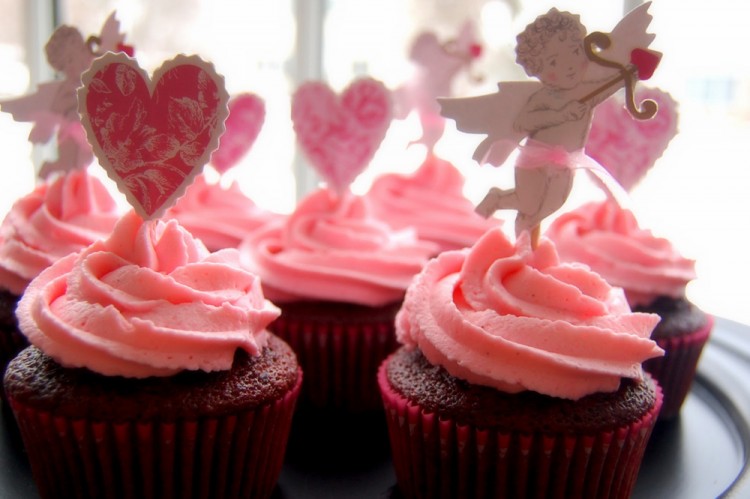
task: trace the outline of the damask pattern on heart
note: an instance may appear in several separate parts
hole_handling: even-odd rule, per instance
[[[354,81],[339,97],[327,85],[317,82],[306,83],[299,87],[292,100],[292,121],[300,146],[315,169],[328,183],[330,187],[339,192],[346,190],[354,179],[362,172],[374,155],[383,139],[392,119],[392,107],[390,91],[377,81],[368,77]]]
[[[587,154],[596,160],[627,190],[631,190],[663,154],[672,138],[677,134],[678,114],[676,101],[667,93],[656,88],[639,88],[635,93],[637,102],[647,99],[654,100],[658,105],[658,111],[653,118],[646,120],[636,120],[627,111],[620,96],[615,95],[598,106],[595,111],[589,136],[585,148]]]
[[[167,62],[155,72],[152,80],[134,61],[123,54],[108,54],[96,61],[83,76],[84,87],[79,90],[79,109],[87,135],[100,162],[127,197],[130,203],[143,218],[155,218],[161,215],[184,191],[194,177],[208,161],[213,150],[217,148],[227,114],[228,96],[223,85],[223,78],[216,74],[211,65],[196,57],[179,56]]]

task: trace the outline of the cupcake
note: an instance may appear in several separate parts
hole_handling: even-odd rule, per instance
[[[417,171],[410,175],[394,174],[382,175],[375,180],[366,196],[371,203],[374,215],[397,229],[412,227],[416,229],[419,238],[437,244],[440,252],[472,246],[482,234],[499,223],[496,219],[487,220],[476,213],[473,204],[462,193],[464,179],[460,172],[450,163],[430,154]]]
[[[397,336],[404,345],[383,363],[377,376],[388,420],[393,461],[399,487],[405,497],[630,497],[647,442],[661,406],[661,394],[657,384],[641,369],[642,361],[663,353],[649,337],[658,316],[631,312],[619,288],[614,288],[584,265],[560,263],[553,244],[545,239],[532,251],[526,232],[513,247],[498,228],[487,232],[472,248],[444,253],[432,260],[411,284],[396,322]]]
[[[15,202],[0,226],[0,340],[0,373],[15,355],[28,344],[25,337],[18,332],[15,313],[16,304],[31,280],[47,267],[69,254],[76,252],[109,234],[119,217],[116,203],[102,183],[84,170],[75,170],[46,181],[34,189],[31,193]]]
[[[211,252],[226,248],[237,248],[242,240],[269,222],[281,220],[282,216],[261,208],[243,193],[235,181],[227,189],[216,183],[209,183],[203,175],[198,175],[185,193],[166,214],[166,218],[175,218],[185,228],[204,243]]]
[[[132,211],[120,220],[110,237],[56,262],[31,282],[17,309],[20,328],[32,344],[10,363],[3,382],[19,427],[41,497],[210,497],[270,497],[281,468],[292,413],[301,382],[301,372],[291,349],[282,341],[267,332],[266,325],[278,315],[278,309],[263,297],[258,278],[241,267],[236,248],[211,253],[174,220],[144,222]]]
[[[548,237],[555,241],[561,258],[565,260],[583,262],[601,275],[611,284],[623,288],[628,302],[633,310],[657,314],[662,318],[651,335],[665,352],[665,357],[648,360],[643,367],[659,381],[664,393],[664,405],[659,418],[666,420],[677,416],[690,388],[702,350],[712,331],[713,318],[691,303],[686,296],[686,286],[695,276],[695,262],[680,255],[668,240],[654,236],[649,230],[640,228],[632,212],[611,201],[586,204],[557,218],[547,231]]]
[[[435,249],[432,244],[419,241],[412,230],[395,230],[372,216],[364,198],[348,193],[339,194],[322,187],[308,195],[285,221],[249,238],[242,243],[240,250],[247,266],[260,277],[264,292],[281,310],[280,316],[268,328],[289,343],[296,352],[306,377],[302,398],[306,404],[323,409],[338,409],[350,412],[381,410],[375,376],[379,364],[396,346],[393,322],[409,282],[421,269]]]

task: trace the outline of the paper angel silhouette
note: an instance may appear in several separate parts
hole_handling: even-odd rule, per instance
[[[411,47],[410,59],[416,66],[416,72],[412,80],[406,83],[394,91],[394,118],[405,119],[411,111],[415,110],[418,114],[422,130],[422,136],[411,143],[423,144],[431,151],[444,132],[445,120],[440,114],[440,108],[436,100],[438,97],[451,95],[451,85],[454,78],[463,70],[468,70],[473,61],[481,55],[482,48],[477,40],[473,23],[465,22],[456,39],[442,44],[433,32],[424,32],[417,36]]]
[[[515,149],[520,150],[515,165],[515,188],[505,190],[492,187],[476,211],[487,218],[500,208],[517,210],[515,226],[516,234],[526,231],[532,232],[532,241],[537,240],[541,221],[561,207],[570,193],[575,168],[583,168],[597,175],[605,176],[607,172],[583,151],[595,106],[624,86],[632,100],[632,87],[637,79],[648,79],[659,60],[659,54],[646,50],[655,36],[646,32],[651,20],[647,3],[635,9],[620,21],[610,34],[594,33],[588,36],[577,15],[552,9],[529,25],[517,38],[517,61],[528,74],[540,81],[500,82],[496,93],[477,97],[439,100],[443,116],[455,119],[459,131],[488,135],[477,147],[473,157],[478,162],[501,166]],[[655,105],[646,101],[639,110],[633,101],[628,108],[638,117],[645,118],[655,114]]]
[[[56,171],[65,171],[86,167],[93,159],[93,154],[81,126],[77,108],[76,90],[81,84],[81,74],[88,68],[95,57],[108,51],[129,50],[124,44],[124,35],[119,32],[120,25],[113,12],[105,21],[100,35],[84,40],[80,32],[75,28],[63,25],[56,29],[45,46],[48,63],[61,74],[62,78],[51,82],[41,83],[34,93],[0,103],[0,110],[10,113],[16,121],[30,122],[34,123],[28,139],[35,144],[46,144],[56,135],[58,156],[56,160],[44,162],[38,175],[43,178]]]

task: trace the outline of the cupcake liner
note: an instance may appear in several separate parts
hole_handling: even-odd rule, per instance
[[[682,405],[690,390],[695,374],[701,353],[710,336],[715,321],[710,315],[706,324],[703,328],[691,333],[674,337],[652,338],[665,352],[664,356],[647,360],[643,365],[644,370],[652,375],[663,389],[664,401],[659,420],[669,420],[674,418],[678,415]]]
[[[291,316],[286,311],[267,328],[288,343],[296,353],[298,361],[305,374],[305,381],[300,401],[317,408],[338,409],[350,412],[381,411],[382,407],[376,381],[377,369],[381,362],[398,347],[393,323],[394,317],[380,314],[369,321],[360,317],[356,321],[346,322],[336,317],[329,319]]]
[[[219,417],[210,417],[191,420],[161,421],[107,422],[67,418],[51,414],[10,399],[29,458],[35,482],[42,498],[76,497],[83,498],[143,499],[148,498],[262,498],[271,496],[281,470],[294,408],[302,383],[301,372],[294,387],[278,400],[251,410]]]
[[[593,435],[532,433],[525,434],[470,427],[449,419],[442,419],[412,404],[389,385],[384,362],[378,373],[378,381],[386,411],[394,467],[399,487],[406,498],[460,497],[465,498],[527,497],[563,498],[574,497],[601,498],[629,498],[632,491],[648,440],[662,404],[662,394],[657,385],[657,398],[653,408],[637,421],[627,426]]]

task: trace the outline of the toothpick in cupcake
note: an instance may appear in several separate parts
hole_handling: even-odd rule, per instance
[[[473,157],[477,162],[501,166],[515,149],[520,150],[515,163],[515,187],[505,190],[492,186],[476,211],[487,218],[500,208],[517,210],[515,225],[516,235],[529,230],[533,247],[538,240],[542,220],[559,209],[565,201],[572,187],[574,169],[583,168],[601,178],[608,178],[606,171],[583,152],[594,108],[620,88],[626,88],[629,113],[640,119],[648,119],[656,113],[656,104],[650,100],[636,105],[633,94],[636,81],[650,78],[662,55],[648,49],[655,35],[646,32],[651,20],[647,2],[626,15],[609,34],[595,32],[588,35],[577,15],[552,9],[529,25],[517,38],[517,62],[537,81],[501,82],[496,93],[477,97],[439,100],[443,115],[456,120],[457,128],[461,131],[488,135],[477,147]]]

